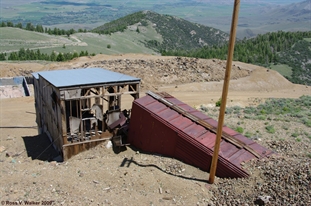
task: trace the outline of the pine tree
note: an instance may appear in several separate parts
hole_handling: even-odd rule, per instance
[[[57,56],[56,61],[61,62],[65,60],[65,59],[62,53],[59,53]]]
[[[84,51],[81,51],[79,55],[80,57],[85,56],[85,55]]]
[[[4,53],[0,53],[0,61],[5,61],[6,59],[5,54]]]
[[[55,52],[53,51],[50,56],[49,60],[52,61],[56,61],[56,57],[57,57]]]
[[[18,57],[18,56],[16,52],[12,52],[12,54],[11,52],[8,58],[8,60],[16,61],[14,60],[20,60]]]
[[[12,22],[8,21],[7,23],[7,27],[14,27],[14,24]]]
[[[2,27],[7,27],[7,26],[6,22],[2,21],[1,26]]]
[[[17,28],[23,29],[23,27],[22,23],[19,23],[14,26]]]
[[[34,31],[35,29],[35,28],[31,23],[27,23],[26,26],[26,28],[25,29],[30,31]]]

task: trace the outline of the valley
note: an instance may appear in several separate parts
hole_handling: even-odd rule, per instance
[[[25,24],[29,22],[42,25],[53,28],[55,27],[67,29],[73,28],[90,30],[103,24],[141,10],[150,10],[162,14],[166,14],[176,16],[194,22],[219,29],[229,33],[232,13],[232,1],[227,0],[221,1],[198,1],[194,0],[190,1],[183,1],[179,0],[172,2],[168,2],[161,0],[156,3],[152,1],[144,1],[143,5],[140,1],[131,1],[131,3],[122,1],[105,1],[104,3],[99,1],[81,1],[78,3],[70,0],[49,2],[40,0],[16,1],[2,0],[0,21],[11,21],[15,23],[21,23]],[[242,1],[241,4],[239,24],[237,35],[239,38],[250,37],[268,32],[281,30],[290,31],[305,30],[310,28],[310,17],[307,12],[311,9],[308,0],[304,1],[297,1],[293,0],[287,1],[269,1],[263,0],[261,1]]]

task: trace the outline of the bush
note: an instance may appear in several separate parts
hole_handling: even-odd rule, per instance
[[[289,126],[287,125],[282,125],[282,129],[287,130],[289,129]]]
[[[278,117],[277,117],[272,120],[276,121],[281,121],[282,119]]]
[[[311,120],[305,117],[301,119],[302,123],[307,126],[310,127],[311,127]]]
[[[215,104],[216,107],[220,107],[221,105],[222,99],[220,98]]]
[[[232,108],[236,111],[238,111],[239,112],[242,108],[239,106],[233,106]]]
[[[254,117],[250,115],[244,115],[244,118],[247,119],[254,119]]]
[[[237,132],[242,134],[244,131],[245,130],[241,127],[237,127],[235,130],[236,132],[237,130]]]
[[[111,47],[110,43],[109,45],[108,43],[107,48],[110,49]]]
[[[200,106],[200,110],[204,112],[208,112],[208,108],[202,105]]]
[[[268,118],[264,115],[259,115],[258,117],[257,115],[255,119],[260,120],[266,120]]]
[[[250,138],[252,135],[252,133],[248,131],[245,133],[245,137]]]
[[[268,125],[270,126],[266,126],[265,129],[266,129],[268,133],[274,134],[275,133],[275,129],[273,125]]]
[[[291,136],[295,138],[299,136],[300,135],[296,132],[294,133],[292,133]]]
[[[252,107],[245,107],[244,112],[244,113],[249,114],[254,114],[256,112],[256,108]]]
[[[142,20],[141,22],[140,20],[141,25],[146,27],[147,25],[148,27],[148,22],[146,20]]]
[[[225,113],[228,114],[232,114],[234,110],[232,107],[228,107],[228,109],[227,107]]]

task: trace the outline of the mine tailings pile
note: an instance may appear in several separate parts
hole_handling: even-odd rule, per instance
[[[216,141],[217,121],[207,116],[201,112],[180,101],[167,93],[156,93],[148,92],[146,96],[135,100],[133,103],[129,128],[128,138],[128,142],[135,147],[145,152],[160,154],[178,159],[203,170],[209,172],[212,159],[215,142]],[[216,175],[219,177],[228,177],[233,178],[250,176],[243,168],[241,164],[252,159],[260,159],[270,156],[274,152],[249,139],[224,125],[218,161],[218,165]]]

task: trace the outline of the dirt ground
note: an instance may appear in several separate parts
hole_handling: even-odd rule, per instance
[[[34,97],[26,97],[6,99],[0,99],[0,200],[2,205],[14,205],[20,202],[24,205],[29,201],[33,205],[253,205],[258,195],[273,195],[273,191],[256,194],[255,186],[260,182],[267,181],[259,168],[263,168],[263,162],[250,164],[251,178],[247,180],[227,180],[216,178],[216,185],[207,185],[209,174],[179,161],[156,154],[146,154],[129,147],[124,151],[118,152],[106,147],[105,143],[85,152],[79,154],[65,162],[48,161],[51,144],[43,141],[44,136],[38,136],[35,118]],[[9,77],[22,75],[28,76],[33,72],[45,70],[99,67],[142,78],[141,97],[147,90],[158,91],[165,91],[193,107],[204,104],[212,107],[221,96],[225,66],[225,62],[215,59],[207,60],[188,58],[166,57],[137,54],[115,55],[116,56],[99,55],[92,57],[85,57],[62,63],[22,62],[0,63],[0,77]],[[228,99],[228,106],[241,106],[256,105],[270,97],[281,98],[297,98],[303,95],[311,95],[311,87],[293,84],[289,82],[277,72],[260,67],[234,61]],[[293,151],[304,147],[304,151],[311,150],[309,142],[296,143],[289,140],[290,150],[284,150],[284,145],[273,144],[274,137],[262,136],[260,144],[280,152],[282,157],[289,156],[293,159]],[[224,185],[237,185],[234,191],[241,196],[241,199],[223,194]],[[298,159],[292,163],[303,162],[310,171],[309,159]],[[310,191],[303,201],[304,205],[311,205]],[[255,191],[243,199],[243,195],[248,188]],[[289,161],[275,158],[271,162],[277,163]],[[267,205],[279,205],[278,200],[274,199]],[[131,100],[121,103],[127,107],[131,106]],[[306,179],[307,183],[311,189],[311,179]],[[226,198],[230,198],[229,202],[221,203]],[[293,129],[302,125],[292,124]],[[256,127],[256,123],[252,123],[249,127]],[[286,134],[281,134],[282,138],[286,138]],[[306,173],[306,178],[310,178],[310,174]],[[288,202],[283,205],[293,205]],[[297,205],[302,205],[298,200]],[[304,128],[309,132],[310,128]]]

